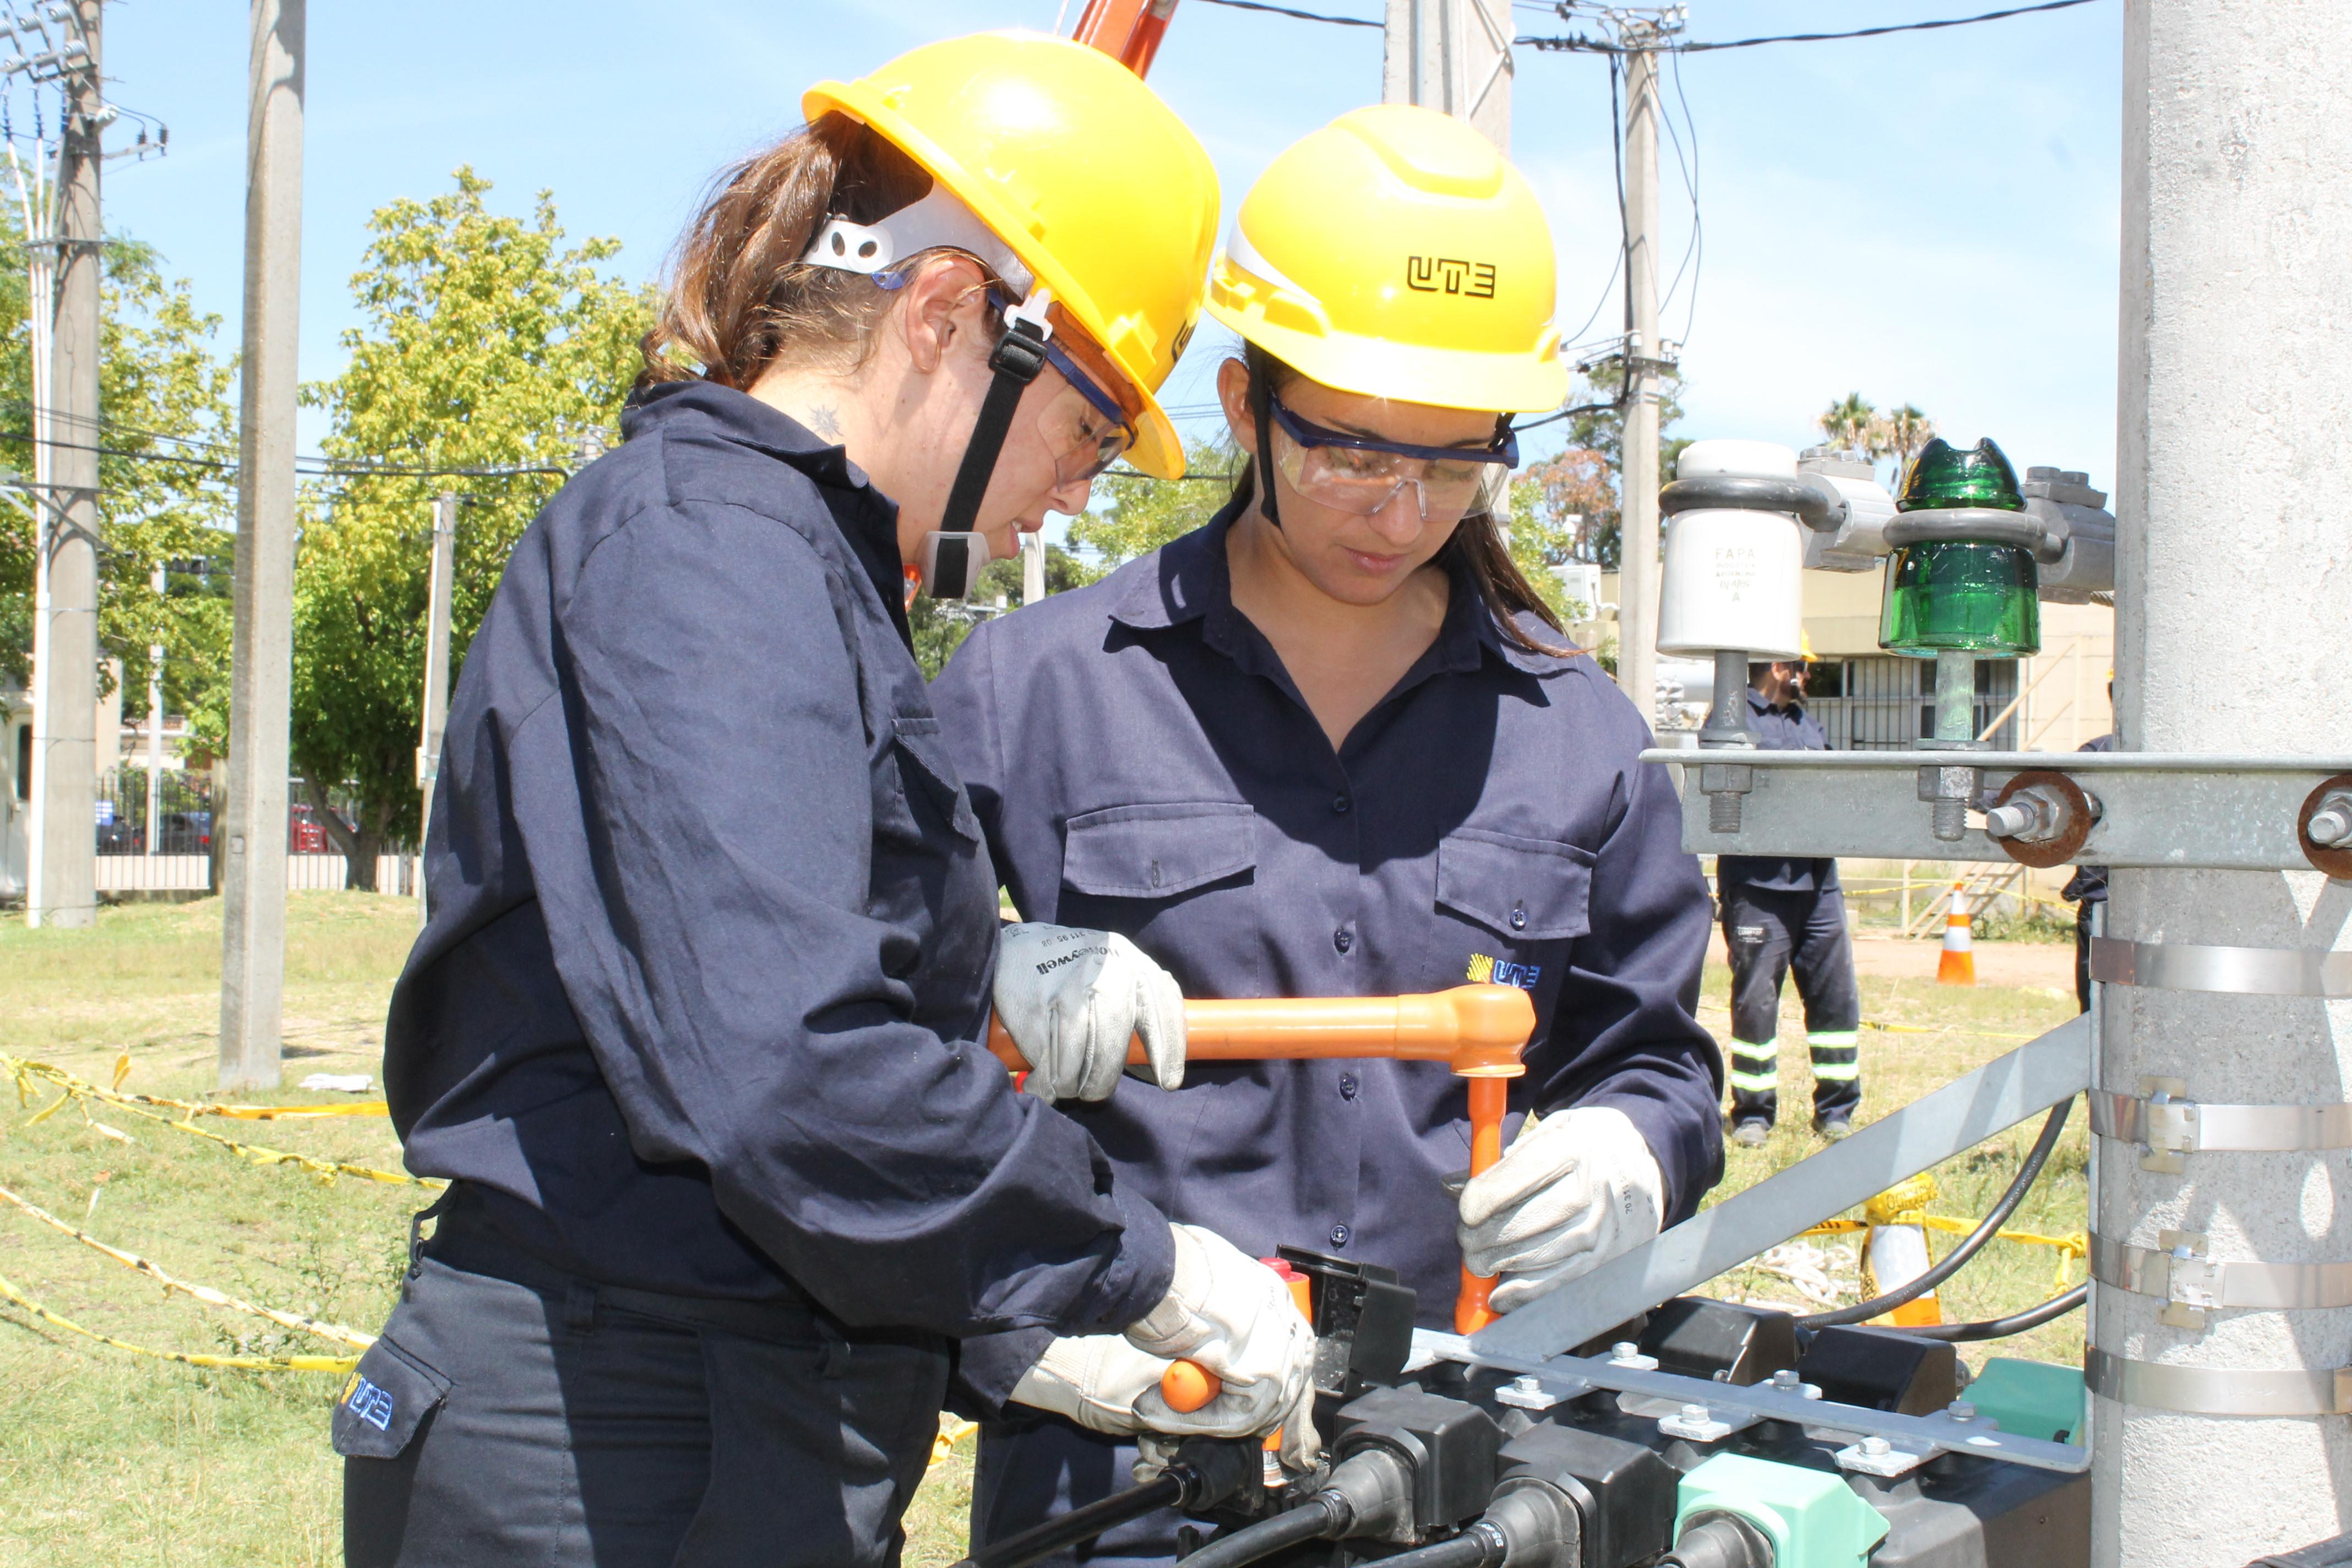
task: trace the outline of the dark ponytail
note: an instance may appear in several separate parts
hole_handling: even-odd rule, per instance
[[[1565,627],[1512,559],[1503,538],[1502,525],[1490,510],[1466,514],[1433,562],[1452,574],[1457,570],[1471,579],[1504,640],[1523,652],[1566,658],[1579,651],[1567,638]],[[1271,398],[1304,374],[1254,342],[1244,342],[1243,359],[1249,374],[1251,413],[1256,423],[1262,454],[1267,444],[1267,408]],[[1247,458],[1235,476],[1234,496],[1245,497],[1255,494],[1258,462]],[[1529,615],[1562,637],[1557,647],[1530,637],[1517,621],[1519,615]]]

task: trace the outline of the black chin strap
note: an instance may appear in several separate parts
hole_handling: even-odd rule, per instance
[[[1259,508],[1267,521],[1278,529],[1281,525],[1272,478],[1273,472],[1270,409],[1272,391],[1262,378],[1254,374],[1251,379],[1250,398],[1254,420],[1256,450],[1252,469],[1253,484]]]
[[[1016,315],[991,354],[988,363],[994,374],[944,508],[940,531],[949,533],[971,532],[1020,400],[1045,366],[1045,329],[1038,322]]]

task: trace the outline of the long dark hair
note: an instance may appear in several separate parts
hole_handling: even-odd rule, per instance
[[[1465,515],[1433,562],[1452,574],[1457,569],[1469,576],[1505,641],[1524,652],[1563,658],[1580,651],[1566,642],[1566,629],[1511,558],[1498,521],[1490,509]],[[1254,342],[1244,342],[1243,359],[1249,374],[1252,411],[1260,432],[1268,430],[1267,400],[1295,382],[1306,379],[1303,373]],[[1519,615],[1530,615],[1562,637],[1561,646],[1550,646],[1529,636],[1517,621]],[[1245,458],[1234,480],[1234,496],[1246,498],[1256,494],[1256,459]]]
[[[928,195],[931,177],[899,149],[856,120],[828,113],[719,174],[670,261],[670,280],[655,325],[640,343],[645,363],[637,386],[698,377],[745,391],[774,363],[824,363],[852,370],[862,361],[892,297],[863,276],[801,263],[820,227],[833,216],[874,223]]]

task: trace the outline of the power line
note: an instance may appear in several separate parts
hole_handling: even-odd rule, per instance
[[[1649,47],[1653,52],[1692,53],[1742,48],[1775,43],[1832,41],[1962,26],[2022,16],[2061,10],[2093,3],[2089,0],[2044,0],[2039,4],[2015,6],[1971,16],[1874,26],[1843,31],[1775,35],[1729,40],[1695,41]],[[1557,37],[1523,36],[1514,39],[1514,46],[1556,52],[1586,52],[1619,55],[1636,51],[1636,47],[1608,39],[1580,36]],[[1237,4],[1240,0],[1211,0],[1211,4]]]
[[[1335,25],[1370,28],[1384,28],[1384,22],[1315,13],[1270,4],[1264,4],[1257,0],[1203,0],[1203,3],[1223,5],[1236,9],[1276,15],[1297,19]]]

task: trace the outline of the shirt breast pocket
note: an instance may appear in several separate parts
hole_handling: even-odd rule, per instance
[[[1443,839],[1438,848],[1436,903],[1443,910],[1481,930],[1459,930],[1456,937],[1468,950],[1461,972],[1463,981],[1508,983],[1535,994],[1539,1015],[1558,991],[1571,944],[1590,931],[1591,883],[1594,855],[1576,845],[1465,827]]]
[[[923,845],[929,837],[924,817],[942,823],[967,845],[979,843],[983,833],[961,784],[941,735],[940,721],[934,717],[894,715],[892,733],[877,771],[875,807],[877,835],[910,845]],[[929,812],[918,809],[919,800]]]
[[[1244,803],[1181,802],[1118,805],[1076,816],[1066,823],[1062,885],[1055,918],[1060,924],[1118,931],[1130,937],[1174,974],[1187,996],[1246,996],[1259,994],[1262,945],[1255,881],[1255,812]]]

